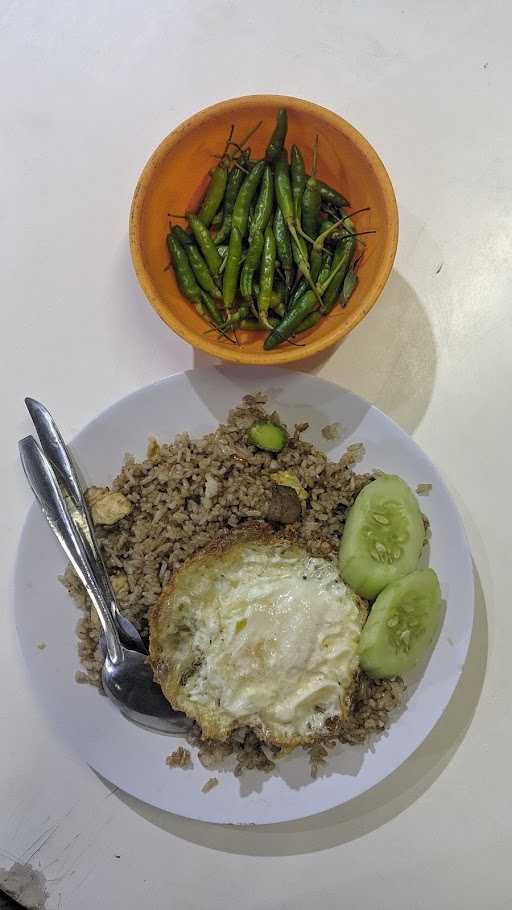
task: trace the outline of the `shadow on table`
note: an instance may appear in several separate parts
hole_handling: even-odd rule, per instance
[[[422,745],[394,772],[372,789],[341,806],[302,820],[272,825],[252,827],[222,826],[193,821],[159,811],[117,790],[116,797],[154,825],[176,836],[201,846],[235,854],[262,856],[295,855],[316,852],[355,840],[381,827],[406,810],[429,789],[448,765],[464,738],[476,709],[484,681],[488,649],[488,631],[485,599],[477,569],[473,565],[475,588],[475,619],[467,660],[458,685],[444,714]]]
[[[380,408],[410,433],[419,425],[431,399],[435,378],[437,361],[435,341],[426,308],[409,283],[394,269],[377,304],[356,328],[339,344],[321,353],[283,368],[314,374],[319,373],[358,394]],[[125,315],[139,330],[140,341],[154,358],[161,358],[165,362],[182,343],[158,318],[145,300],[132,269],[126,244],[123,248],[121,275],[117,277],[116,288],[124,287],[123,304]],[[204,367],[220,362],[195,348],[193,354],[193,367]]]
[[[367,399],[393,418],[410,433],[419,425],[428,407],[434,386],[437,362],[436,347],[431,325],[425,308],[414,290],[397,271],[393,270],[379,301],[364,320],[337,346],[282,368],[315,374],[319,373]],[[203,367],[219,362],[200,351],[194,350],[194,367]]]

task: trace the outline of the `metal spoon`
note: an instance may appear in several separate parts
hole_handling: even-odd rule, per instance
[[[91,556],[91,551],[70,514],[68,505],[62,493],[52,466],[34,438],[29,436],[20,441],[19,446],[22,464],[29,483],[50,526],[74,568],[98,614],[105,637],[107,652],[102,670],[102,681],[105,692],[127,718],[148,728],[169,733],[183,733],[191,724],[181,712],[174,712],[153,678],[152,670],[146,655],[124,647],[121,643],[116,625],[111,615],[109,597],[102,584],[102,575]]]
[[[27,396],[25,403],[32,419],[44,452],[51,464],[57,476],[63,482],[73,506],[73,518],[82,530],[93,557],[104,590],[107,594],[111,613],[117,625],[122,644],[129,648],[146,654],[147,650],[137,629],[119,610],[108,573],[105,566],[95,534],[94,527],[85,498],[78,472],[75,467],[59,430],[51,414],[42,403]],[[100,642],[104,655],[107,651],[103,633]]]

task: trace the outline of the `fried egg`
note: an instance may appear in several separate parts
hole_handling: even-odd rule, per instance
[[[336,563],[310,555],[300,544],[273,534],[234,534],[232,538],[185,562],[150,614],[150,656],[155,676],[169,702],[199,724],[206,739],[226,740],[234,729],[244,726],[253,729],[264,742],[286,748],[311,742],[337,730],[348,711],[351,688],[358,670],[357,647],[366,612],[363,604],[341,580]]]

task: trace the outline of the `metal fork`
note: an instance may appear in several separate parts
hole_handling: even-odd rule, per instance
[[[111,613],[118,630],[122,645],[145,654],[147,650],[137,629],[119,610],[108,573],[95,534],[95,530],[78,473],[60,432],[51,414],[42,403],[27,396],[25,403],[32,419],[40,441],[41,447],[71,503],[71,516],[82,533],[98,572],[103,589],[107,593]],[[106,646],[104,634],[102,631],[100,643],[104,654]]]
[[[166,699],[159,685],[154,682],[152,669],[144,646],[138,632],[118,610],[108,574],[101,556],[79,477],[53,418],[45,407],[32,398],[26,401],[41,442],[40,446],[32,435],[22,439],[19,444],[21,460],[28,481],[47,521],[69,559],[99,617],[104,638],[104,663],[101,674],[104,691],[127,718],[148,728],[167,733],[182,733],[190,727],[190,722],[182,712],[174,711]],[[134,639],[140,645],[137,650],[133,646]]]

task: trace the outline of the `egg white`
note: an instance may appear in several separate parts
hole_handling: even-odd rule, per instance
[[[346,714],[350,691],[358,666],[357,648],[365,613],[356,597],[340,578],[336,563],[309,555],[303,547],[276,536],[234,536],[232,541],[187,562],[176,575],[150,617],[150,655],[157,679],[169,701],[199,723],[205,737],[224,741],[235,727],[246,726],[254,729],[263,740],[286,748],[311,742],[334,730]]]

